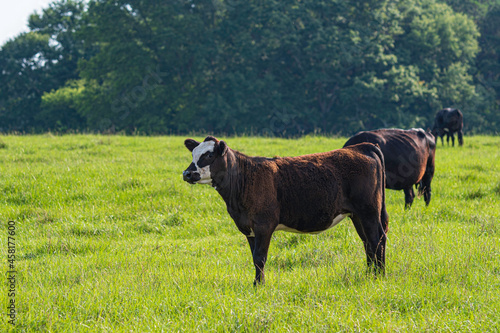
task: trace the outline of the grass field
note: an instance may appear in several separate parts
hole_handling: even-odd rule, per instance
[[[386,277],[376,278],[365,274],[365,257],[361,242],[350,220],[346,219],[336,227],[319,235],[302,235],[280,232],[274,234],[266,267],[266,286],[256,288],[252,286],[254,270],[247,242],[227,213],[224,202],[209,185],[190,185],[182,181],[181,173],[191,162],[190,153],[183,146],[184,137],[137,137],[74,135],[62,136],[43,135],[39,136],[0,136],[0,204],[2,269],[8,272],[7,253],[8,220],[15,220],[16,324],[11,326],[5,314],[0,324],[0,331],[99,332],[168,332],[185,331],[214,332],[368,332],[461,332],[499,332],[500,326],[500,137],[465,137],[465,147],[437,147],[432,203],[426,208],[422,198],[416,199],[410,211],[404,211],[403,192],[387,191],[388,212],[390,216]],[[290,156],[341,148],[346,138],[306,137],[294,140],[243,137],[226,139],[229,146],[251,155]],[[0,295],[3,314],[7,312],[9,283],[5,277]]]

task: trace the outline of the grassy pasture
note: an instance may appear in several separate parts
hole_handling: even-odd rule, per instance
[[[191,155],[183,146],[184,137],[135,137],[76,135],[61,136],[42,135],[38,136],[0,136],[0,216],[3,272],[7,272],[7,221],[16,221],[16,307],[18,311],[15,328],[8,324],[6,315],[0,322],[0,331],[99,332],[173,332],[177,331],[224,332],[309,332],[360,331],[499,332],[500,326],[500,137],[465,137],[464,148],[438,146],[431,204],[426,208],[422,198],[416,199],[411,210],[404,212],[404,193],[387,190],[387,198],[390,227],[387,252],[387,275],[378,279],[365,274],[365,258],[361,243],[350,220],[346,219],[336,227],[318,235],[302,235],[280,232],[273,234],[266,270],[266,286],[252,288],[254,271],[248,246],[225,210],[225,205],[214,189],[207,185],[189,185],[182,181],[181,173],[191,162]],[[294,140],[243,137],[227,139],[229,146],[251,155],[290,156],[341,148],[346,138],[306,137]],[[4,278],[0,299],[4,314],[8,301],[7,282]]]

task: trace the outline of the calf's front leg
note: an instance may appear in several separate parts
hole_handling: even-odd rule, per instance
[[[272,234],[272,229],[271,231],[264,229],[258,228],[260,229],[254,230],[255,236],[247,236],[251,251],[256,272],[255,276],[254,285],[255,286],[259,284],[264,284],[265,280],[264,275],[264,268],[267,258],[268,251]]]

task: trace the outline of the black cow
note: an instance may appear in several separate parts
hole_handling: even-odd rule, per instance
[[[462,146],[463,144],[463,116],[462,112],[458,109],[454,108],[445,108],[436,113],[435,121],[433,126],[432,133],[436,138],[441,136],[442,145],[444,145],[443,137],[446,133],[447,137],[447,143],[449,146],[449,140],[451,136],[452,142],[452,146],[454,146],[454,133],[457,133],[459,145]]]
[[[345,147],[364,142],[369,142],[374,144],[378,144],[384,155],[386,176],[386,188],[396,190],[404,190],[405,196],[405,208],[410,208],[415,196],[412,185],[419,184],[419,193],[424,195],[425,202],[428,205],[431,199],[431,182],[434,174],[435,152],[435,140],[432,134],[426,132],[422,129],[412,129],[408,130],[394,129],[379,129],[379,130],[359,132],[348,140],[343,147]]]
[[[379,148],[372,144],[362,144],[343,149],[303,156],[279,158],[249,157],[235,150],[230,149],[224,141],[208,136],[202,143],[187,138],[184,145],[192,152],[193,162],[183,173],[184,180],[192,184],[211,184],[219,193],[225,201],[229,213],[239,230],[246,236],[250,246],[256,271],[254,285],[264,281],[264,269],[272,234],[276,230],[304,233],[318,233],[328,229],[339,223],[344,217],[350,217],[364,245],[368,266],[373,268],[376,272],[383,272],[385,267],[386,232],[388,231],[388,216],[385,206],[385,179],[383,155]]]

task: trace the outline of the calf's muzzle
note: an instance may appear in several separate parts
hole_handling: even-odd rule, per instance
[[[197,169],[193,162],[184,172],[183,170],[183,180],[189,183],[193,184],[200,180],[201,178],[200,174],[197,171]]]

